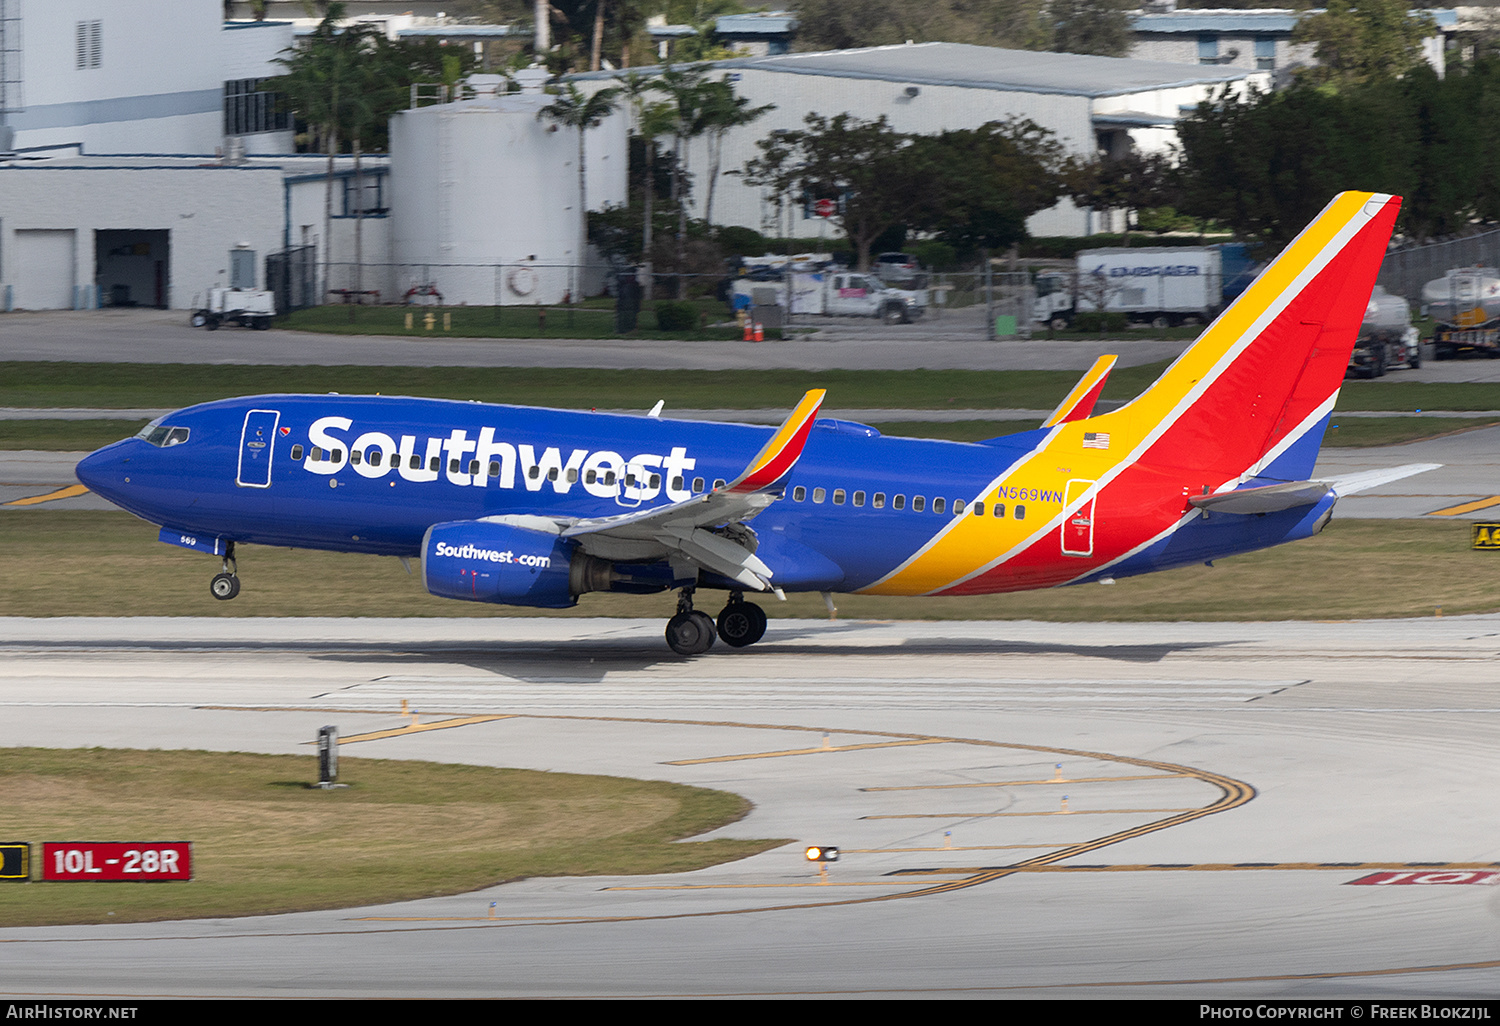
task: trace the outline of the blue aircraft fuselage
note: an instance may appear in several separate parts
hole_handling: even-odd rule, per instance
[[[201,541],[214,538],[274,546],[418,556],[425,531],[435,523],[514,514],[585,518],[613,516],[686,499],[735,477],[771,436],[773,428],[429,399],[327,395],[267,395],[198,405],[160,419],[157,435],[176,428],[186,440],[163,445],[138,436],[101,449],[79,464],[78,477],[95,492],[152,523]],[[762,558],[777,567],[776,585],[789,589],[855,591],[887,574],[940,530],[955,508],[961,509],[1036,444],[1038,431],[980,444],[884,437],[870,427],[834,420],[817,421],[782,497],[752,521]],[[1056,511],[1063,495],[1034,489],[1020,496],[1038,518]]]

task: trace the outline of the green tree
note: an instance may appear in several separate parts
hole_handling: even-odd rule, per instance
[[[1341,86],[1397,77],[1404,74],[1423,62],[1422,39],[1437,34],[1436,24],[1428,14],[1412,14],[1407,0],[1328,0],[1323,11],[1300,18],[1292,36],[1292,42],[1315,44],[1316,63],[1299,73],[1314,84],[1330,83]]]
[[[1148,208],[1175,207],[1180,205],[1175,162],[1171,154],[1160,152],[1145,154],[1133,151],[1121,158],[1068,159],[1063,169],[1064,188],[1078,206],[1098,212],[1119,209],[1127,211],[1125,230],[1127,246],[1130,232],[1130,214]]]
[[[651,94],[658,88],[654,80],[633,73],[626,75],[621,88],[623,95],[632,107],[637,135],[643,144],[645,171],[642,187],[642,205],[643,211],[641,257],[644,267],[646,280],[644,298],[652,300],[654,283],[653,254],[654,201],[656,194],[656,139],[672,133],[675,123],[675,111],[668,101],[651,99]]]
[[[928,232],[966,256],[977,250],[1001,249],[1027,237],[1026,219],[1056,203],[1063,189],[1064,148],[1054,135],[1028,119],[1014,118],[985,124],[977,129],[949,131],[915,140],[913,145],[921,154],[920,165],[929,179],[906,224],[911,228]]]
[[[1131,0],[1053,0],[1048,8],[1053,22],[1051,49],[1056,52],[1119,57],[1129,51],[1133,39],[1129,11],[1137,5]]]
[[[928,150],[913,145],[913,137],[895,132],[883,116],[870,122],[842,113],[829,119],[812,112],[804,118],[806,129],[777,133],[756,143],[762,154],[746,164],[743,173],[748,183],[771,188],[779,195],[807,199],[829,198],[841,201],[836,221],[856,252],[859,270],[869,269],[872,245],[883,232],[907,222],[914,202],[932,188],[933,170],[927,163]]]
[[[796,6],[799,23],[795,49],[805,51],[841,49],[915,42],[948,41],[1009,48],[1046,49],[1050,39],[1050,26],[1045,16],[1046,0],[927,0],[921,4],[903,0],[801,0]]]
[[[537,120],[550,120],[560,125],[575,129],[578,134],[578,177],[580,230],[575,273],[581,272],[587,247],[587,233],[588,211],[586,181],[586,139],[587,131],[598,126],[617,108],[622,90],[618,87],[608,88],[585,96],[573,82],[562,87],[552,86],[548,91],[557,98],[537,112]],[[575,299],[580,298],[580,280],[576,278],[572,292]]]

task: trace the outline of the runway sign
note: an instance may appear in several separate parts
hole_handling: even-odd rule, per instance
[[[75,881],[80,880],[133,882],[191,880],[191,842],[48,842],[43,844],[42,879],[48,881]]]
[[[1471,870],[1417,870],[1413,871],[1379,872],[1348,882],[1357,885],[1425,885],[1448,884],[1474,884],[1491,885],[1500,884],[1500,871],[1494,870],[1475,871]]]
[[[14,880],[25,881],[29,879],[29,843],[6,843],[0,845],[0,880]]]
[[[1500,523],[1493,523],[1475,522],[1472,526],[1472,537],[1471,548],[1476,550],[1483,549],[1500,549]]]

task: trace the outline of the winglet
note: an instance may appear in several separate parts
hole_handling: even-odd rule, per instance
[[[1118,357],[1114,355],[1105,355],[1099,357],[1041,426],[1046,429],[1059,424],[1088,418],[1092,415],[1095,404]]]
[[[722,490],[732,493],[747,493],[771,490],[788,475],[799,459],[817,413],[827,390],[815,389],[807,392],[786,420],[740,476]]]

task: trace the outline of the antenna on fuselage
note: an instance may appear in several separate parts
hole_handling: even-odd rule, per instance
[[[664,399],[660,399],[653,407],[647,415],[650,418],[658,418],[664,407]]]

